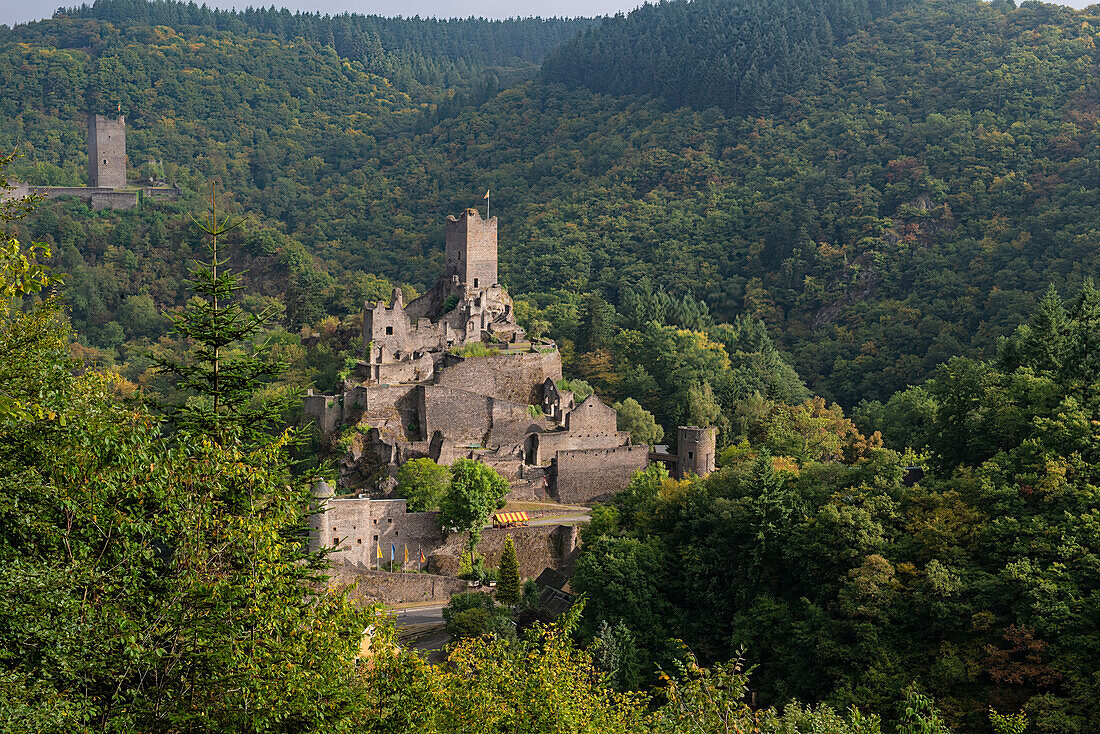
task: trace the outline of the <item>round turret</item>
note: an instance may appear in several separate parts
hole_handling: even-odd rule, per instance
[[[716,463],[716,427],[701,428],[694,426],[680,426],[677,430],[677,476],[682,479],[690,474],[705,476],[715,470]]]

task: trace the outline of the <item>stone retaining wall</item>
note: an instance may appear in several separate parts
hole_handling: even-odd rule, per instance
[[[393,573],[369,569],[361,565],[341,564],[333,568],[330,585],[356,585],[350,591],[350,596],[355,602],[363,605],[377,603],[389,605],[431,602],[447,603],[453,594],[467,590],[467,582],[456,578],[420,573]]]

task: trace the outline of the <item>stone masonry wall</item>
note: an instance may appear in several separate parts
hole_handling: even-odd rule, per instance
[[[468,209],[458,217],[449,216],[446,221],[445,266],[445,277],[457,275],[460,282],[474,288],[487,288],[497,283],[497,218],[482,219],[476,210]]]
[[[360,565],[340,563],[333,567],[330,585],[355,585],[349,593],[354,602],[364,605],[378,603],[389,605],[409,603],[432,602],[446,603],[452,595],[468,590],[466,581],[451,577],[416,573],[393,573],[369,569]]]
[[[519,354],[504,354],[491,356],[449,360],[445,369],[437,372],[437,385],[452,387],[517,403],[535,405],[542,403],[542,385],[548,377],[556,381],[562,378],[560,354],[556,351],[543,353],[535,352]]]
[[[616,432],[610,433],[587,433],[576,431],[553,431],[540,434],[534,437],[535,447],[535,457],[527,456],[530,463],[541,465],[548,464],[559,451],[572,451],[584,449],[606,449],[615,448],[625,445],[628,440],[628,434]]]
[[[555,467],[552,491],[560,502],[567,504],[586,505],[608,499],[611,495],[627,486],[634,472],[646,468],[648,461],[648,446],[623,446],[611,449],[590,449],[559,452],[554,462]]]
[[[483,556],[487,567],[498,566],[507,536],[512,535],[520,565],[520,578],[534,578],[546,568],[568,569],[578,542],[578,534],[574,526],[560,525],[546,525],[499,529],[484,529],[478,548],[479,555]],[[441,567],[440,556],[453,558],[453,564],[457,569],[457,561],[465,549],[466,535],[461,533],[448,534],[445,544],[436,552],[435,567]]]
[[[389,563],[391,543],[396,546],[396,558],[403,561],[404,549],[408,545],[411,560],[422,547],[427,556],[443,542],[443,535],[436,512],[406,513],[406,500],[376,500],[364,499],[330,499],[322,512],[311,518],[314,543],[320,547],[340,549],[332,555],[333,560],[351,563],[362,563],[369,567],[378,567],[377,549],[381,547],[384,563]]]
[[[567,430],[592,434],[598,433],[611,434],[617,433],[617,416],[615,410],[604,403],[593,393],[580,404],[567,414],[565,423]]]
[[[113,191],[106,193],[93,193],[90,198],[90,202],[93,209],[97,210],[110,209],[118,210],[131,209],[137,207],[138,201],[138,191]]]
[[[438,430],[457,444],[469,443],[480,444],[484,442],[489,433],[492,413],[491,398],[461,389],[439,386],[427,386],[423,388],[421,427],[429,436]]]
[[[491,445],[500,446],[504,448],[521,447],[527,433],[545,431],[549,426],[548,422],[542,417],[534,417],[529,414],[527,405],[501,400],[493,400],[491,404],[491,416],[492,422],[489,441]]]
[[[337,396],[314,395],[311,391],[303,400],[303,412],[305,416],[313,420],[322,434],[329,435],[335,432],[339,422],[341,410],[341,398]]]

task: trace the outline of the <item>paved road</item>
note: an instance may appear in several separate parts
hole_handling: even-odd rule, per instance
[[[529,525],[532,526],[558,525],[570,525],[590,522],[590,514],[584,513],[562,516],[537,518],[530,520]]]
[[[570,525],[585,523],[590,521],[590,515],[586,513],[579,513],[575,514],[536,518],[529,521],[528,526]],[[485,530],[493,527],[491,523],[484,526]]]
[[[398,627],[400,628],[423,624],[442,623],[442,611],[445,605],[439,605],[388,610],[389,615],[394,618]]]

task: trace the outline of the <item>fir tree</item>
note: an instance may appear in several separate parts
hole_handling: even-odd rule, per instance
[[[496,589],[496,598],[500,603],[511,606],[518,604],[520,600],[520,578],[518,560],[512,535],[508,535],[506,539],[500,562],[498,581]]]
[[[193,342],[196,346],[189,360],[156,358],[159,370],[175,377],[177,388],[187,397],[183,402],[167,406],[176,429],[188,435],[202,433],[221,443],[239,440],[249,443],[266,443],[271,430],[277,425],[281,414],[281,405],[255,401],[256,392],[286,368],[283,364],[266,358],[267,343],[253,341],[261,334],[271,315],[269,309],[257,314],[248,314],[233,297],[243,287],[238,274],[225,268],[224,246],[218,238],[244,224],[244,219],[217,218],[216,191],[212,189],[210,210],[203,220],[192,219],[209,238],[208,261],[193,263],[189,285],[197,297],[190,300],[181,316],[174,318],[174,333]]]

